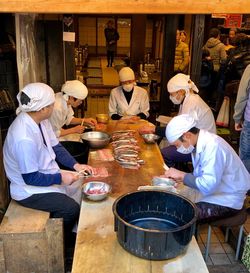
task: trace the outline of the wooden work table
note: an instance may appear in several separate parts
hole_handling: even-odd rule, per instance
[[[167,273],[208,273],[207,268],[195,239],[193,238],[185,255],[182,255],[174,259],[159,261],[151,261],[139,258],[129,253],[120,246],[116,238],[116,234],[114,231],[114,218],[112,210],[112,205],[117,197],[128,192],[137,190],[138,186],[151,184],[152,176],[164,174],[163,161],[158,145],[154,144],[145,144],[138,133],[138,138],[141,149],[140,157],[145,160],[145,164],[138,170],[124,169],[115,161],[109,162],[105,162],[98,160],[97,151],[91,151],[89,157],[89,164],[96,167],[100,166],[104,166],[108,169],[110,176],[101,180],[108,182],[112,187],[112,192],[108,198],[100,202],[95,202],[84,200],[82,202],[75,250],[72,271],[72,273]],[[142,125],[142,122],[136,125],[132,125],[122,124],[118,122],[110,122],[107,129],[109,132],[117,130],[136,129]]]

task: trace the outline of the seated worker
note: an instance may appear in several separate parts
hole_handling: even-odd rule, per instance
[[[109,102],[109,114],[112,120],[117,120],[126,118],[137,119],[146,119],[149,115],[149,100],[148,95],[146,90],[140,87],[136,86],[134,73],[132,69],[128,67],[123,67],[119,72],[119,78],[121,85],[111,90]]]
[[[55,95],[53,89],[44,83],[32,83],[27,85],[18,93],[17,97],[19,104],[17,111],[17,116],[9,128],[3,148],[3,159],[5,171],[10,183],[10,193],[12,198],[25,207],[41,210],[49,212],[52,218],[63,218],[65,237],[66,240],[71,237],[71,231],[79,217],[80,207],[78,203],[81,196],[81,187],[82,182],[77,173],[60,170],[56,161],[67,167],[78,172],[82,170],[89,172],[93,172],[93,168],[87,165],[78,164],[74,158],[70,155],[58,141],[53,131],[50,123],[48,119],[52,113],[55,100]],[[74,199],[78,194],[79,200],[75,201]]]
[[[214,117],[211,110],[208,105],[204,102],[198,94],[199,91],[195,84],[191,81],[190,76],[180,73],[170,79],[167,85],[168,92],[170,93],[170,100],[175,104],[180,106],[178,115],[183,114],[191,114],[197,116],[197,127],[200,129],[204,129],[212,133],[216,133],[216,127]],[[191,155],[184,155],[180,153],[176,150],[175,146],[171,145],[160,150],[164,159],[164,160],[169,167],[173,167],[178,162],[186,162],[191,161]],[[139,129],[140,133],[155,133],[163,137],[165,136],[165,127],[144,126]]]
[[[78,118],[74,117],[74,112],[72,108],[75,108],[82,104],[83,100],[87,97],[88,93],[87,87],[84,84],[77,80],[68,81],[62,86],[61,91],[55,94],[55,101],[54,108],[52,114],[49,119],[51,123],[53,130],[58,138],[66,135],[76,133],[81,134],[84,130],[84,126],[81,126],[83,122],[91,125],[96,126],[98,121],[92,118]],[[65,125],[76,125],[76,126],[66,129],[61,128]]]
[[[166,128],[166,137],[171,144],[176,146],[177,150],[181,153],[187,154],[188,153],[192,155],[192,161],[194,169],[192,173],[188,173],[172,168],[165,172],[165,176],[174,179],[178,183],[183,183],[187,186],[196,190],[200,193],[200,197],[196,204],[198,208],[198,222],[207,222],[232,215],[242,209],[246,193],[250,187],[250,176],[244,165],[232,147],[222,138],[214,134],[196,127],[196,121],[190,115],[184,114],[175,117],[170,121]]]

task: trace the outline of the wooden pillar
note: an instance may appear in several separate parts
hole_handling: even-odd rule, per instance
[[[132,15],[132,21],[131,19],[132,24],[131,31],[131,48],[130,52],[131,60],[131,66],[134,71],[138,71],[139,64],[140,62],[144,62],[145,48],[146,28],[146,15]]]
[[[170,110],[172,106],[172,102],[169,99],[169,94],[167,90],[167,83],[169,79],[173,76],[174,70],[175,47],[176,43],[176,31],[178,26],[178,22],[179,16],[177,15],[166,15],[165,18],[164,30],[163,45],[162,65],[161,84],[160,107],[160,114],[164,115],[168,115],[170,114]]]
[[[200,75],[201,71],[202,51],[202,50],[204,38],[205,15],[194,15],[193,18],[192,23],[192,27],[191,34],[192,32],[191,43],[191,68],[190,72],[191,78],[195,83],[198,87],[199,83]]]

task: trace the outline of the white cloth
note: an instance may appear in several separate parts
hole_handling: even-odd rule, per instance
[[[121,116],[132,116],[136,115],[140,113],[144,113],[148,118],[149,115],[149,100],[148,95],[146,90],[140,87],[136,86],[134,86],[133,94],[129,104],[128,104],[126,99],[123,93],[121,85],[111,90],[111,92],[109,100],[109,115],[112,116],[113,114],[117,114]]]
[[[44,143],[41,132],[38,126],[30,116],[26,113],[20,113],[10,127],[3,147],[4,163],[6,174],[11,183],[10,184],[10,189],[11,197],[15,200],[22,200],[29,197],[33,194],[56,192],[63,193],[75,199],[79,204],[81,196],[81,192],[80,188],[82,184],[82,179],[69,186],[55,185],[43,187],[27,185],[22,178],[22,174],[39,171],[39,172],[52,174],[60,172],[58,165],[55,160],[55,154],[52,147],[58,144],[58,141],[53,132],[50,122],[47,120],[40,122],[47,147]]]
[[[31,83],[27,85],[17,94],[17,99],[19,103],[19,107],[16,110],[16,114],[18,114],[21,112],[25,112],[38,111],[45,107],[50,105],[54,103],[55,99],[55,97],[53,89],[49,86],[43,83]],[[30,100],[31,101],[26,104],[21,104],[20,99],[21,94],[22,92],[26,94],[30,99]]]
[[[78,80],[73,80],[69,81],[66,81],[64,85],[62,86],[61,91],[65,93],[65,99],[68,100],[68,96],[71,96],[78,99],[83,100],[87,97],[88,93],[88,89],[87,88],[83,83]]]
[[[246,193],[250,188],[250,176],[244,165],[232,147],[222,138],[216,135],[200,129],[198,140],[196,147],[196,152],[192,154],[192,161],[194,169],[193,173],[196,178],[194,182],[202,195],[200,201],[216,204],[236,209],[240,209],[242,208]]]
[[[179,138],[186,132],[187,132],[192,128],[196,126],[196,122],[194,118],[191,116],[187,114],[182,114],[184,115],[179,115],[173,118],[168,124],[166,128],[166,138],[168,139],[169,143],[173,143]]]
[[[119,78],[120,82],[125,82],[131,80],[135,80],[135,76],[133,71],[132,69],[128,67],[126,67],[122,68],[119,72]]]
[[[179,112],[178,115],[183,114],[189,114],[193,116],[195,116],[196,122],[196,127],[200,129],[203,129],[216,134],[216,127],[214,117],[212,112],[208,105],[204,102],[198,94],[187,94],[183,102],[180,106]]]
[[[50,120],[54,132],[57,137],[61,136],[60,135],[61,129],[64,125],[69,125],[74,116],[74,112],[71,106],[66,104],[68,103],[66,101],[64,98],[63,94],[60,92],[55,94],[55,102],[52,114],[49,119],[49,122]]]
[[[169,93],[177,92],[179,90],[186,90],[187,92],[191,89],[196,92],[198,93],[199,91],[196,85],[191,81],[190,76],[185,74],[179,73],[173,77],[168,81],[167,88]]]

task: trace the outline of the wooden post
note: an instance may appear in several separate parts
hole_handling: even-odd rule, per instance
[[[5,261],[4,254],[3,245],[3,241],[0,241],[0,272],[6,272]]]

